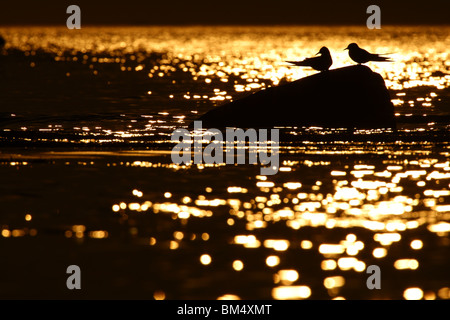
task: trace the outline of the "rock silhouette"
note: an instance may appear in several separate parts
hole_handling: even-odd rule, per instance
[[[327,71],[300,79],[287,84],[265,89],[238,100],[225,104],[207,112],[199,118],[204,128],[221,128],[228,127],[251,128],[258,128],[278,126],[316,126],[330,128],[358,128],[362,129],[377,128],[395,128],[394,108],[382,76],[364,65],[357,65]]]

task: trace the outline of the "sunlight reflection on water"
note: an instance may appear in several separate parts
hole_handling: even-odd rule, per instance
[[[334,60],[333,68],[354,64],[343,49],[351,42],[357,42],[369,51],[381,53],[390,53],[395,63],[368,63],[371,68],[382,75],[391,94],[397,115],[448,114],[448,105],[450,81],[450,62],[447,49],[450,44],[449,27],[384,27],[375,34],[362,27],[290,27],[105,27],[85,28],[76,32],[68,32],[63,28],[23,28],[17,27],[1,28],[0,32],[8,39],[6,48],[12,55],[17,48],[31,61],[34,70],[44,63],[42,54],[50,54],[55,64],[66,64],[66,78],[76,77],[82,71],[86,80],[105,77],[104,82],[128,74],[135,76],[137,98],[131,100],[116,101],[122,110],[121,120],[122,130],[114,130],[105,119],[90,119],[85,126],[52,122],[38,128],[42,131],[73,130],[80,132],[98,132],[107,136],[114,132],[119,135],[153,135],[184,125],[194,117],[213,106],[232,100],[237,96],[317,73],[310,69],[291,66],[285,62],[314,55],[323,44],[331,49]],[[152,106],[150,113],[136,113],[146,106]],[[23,130],[37,129],[23,122]],[[79,65],[80,71],[71,71],[74,65]]]
[[[133,155],[126,159],[111,152],[106,153],[96,152],[94,158],[85,160],[54,157],[53,166],[102,168],[121,167],[127,170],[145,170],[149,182],[133,186],[133,180],[129,181],[130,193],[111,200],[110,213],[132,239],[132,243],[151,247],[177,255],[187,251],[196,259],[182,262],[183,266],[189,270],[204,266],[206,274],[214,278],[217,272],[226,272],[232,278],[237,272],[246,274],[261,270],[272,280],[271,299],[290,299],[325,298],[324,294],[333,299],[355,298],[355,292],[365,291],[363,284],[355,285],[358,274],[363,274],[368,266],[373,264],[392,269],[383,276],[389,281],[408,272],[415,272],[415,280],[404,277],[403,299],[413,299],[420,295],[410,288],[419,288],[426,299],[447,298],[443,290],[445,281],[436,286],[423,280],[431,262],[430,254],[438,248],[445,251],[450,243],[450,163],[446,158],[421,155],[411,158],[403,155],[390,157],[383,155],[370,160],[350,158],[343,161],[335,154],[320,158],[303,153],[298,157],[281,152],[287,158],[280,164],[282,169],[276,176],[262,176],[255,167],[213,166],[175,166],[162,158],[130,161],[140,155]],[[106,224],[101,228],[91,226],[87,223],[73,225],[62,231],[65,237],[81,243],[87,239],[107,241],[123,237],[110,225]],[[27,213],[23,220],[24,228],[2,225],[2,238],[40,237],[41,229],[29,226],[40,213]],[[1,160],[0,167],[31,169],[37,165],[31,158],[26,162]],[[167,184],[164,177],[168,173],[179,177],[190,175],[185,186]],[[221,292],[217,298],[229,295],[246,298],[248,293],[238,286],[229,291]],[[152,179],[159,179],[166,187],[154,189]],[[382,298],[400,297],[389,291],[383,291]],[[218,174],[232,174],[229,180],[220,179]],[[165,294],[169,297],[178,295],[168,288]],[[243,173],[247,176],[244,180],[239,175]],[[447,264],[439,265],[445,269]]]
[[[450,45],[449,27],[429,27],[424,30],[411,27],[384,27],[375,38],[364,28],[332,27],[192,27],[86,28],[77,33],[55,28],[15,28],[0,28],[6,40],[8,57],[26,57],[27,69],[62,67],[55,81],[77,77],[76,64],[83,79],[101,79],[102,85],[117,78],[119,85],[91,98],[108,112],[89,105],[81,117],[64,117],[59,110],[60,102],[44,108],[55,117],[38,116],[16,101],[17,96],[8,96],[12,106],[1,129],[16,139],[27,142],[48,142],[101,147],[120,142],[128,150],[114,151],[58,151],[23,154],[2,153],[0,169],[8,174],[38,171],[45,165],[72,173],[55,179],[63,184],[79,181],[78,170],[88,170],[88,176],[119,168],[122,176],[131,177],[119,184],[130,189],[125,195],[120,188],[98,198],[107,205],[106,216],[114,222],[92,224],[87,218],[60,226],[61,237],[78,242],[126,240],[134,245],[152,248],[149,254],[158,261],[178,257],[169,264],[183,266],[170,275],[180,278],[204,272],[198,283],[227,278],[244,281],[235,285],[207,287],[213,298],[232,299],[260,297],[278,299],[332,298],[337,299],[361,297],[420,299],[449,299],[450,295],[448,276],[440,276],[440,281],[428,282],[430,268],[448,271],[449,261],[440,255],[450,244],[450,171],[448,143],[416,139],[406,141],[409,134],[434,129],[434,122],[400,130],[404,139],[384,141],[392,132],[356,131],[354,137],[380,137],[378,141],[316,140],[317,136],[338,137],[342,132],[312,128],[294,128],[288,130],[292,136],[313,136],[280,145],[282,163],[278,174],[272,177],[258,174],[256,166],[172,164],[165,140],[171,131],[213,107],[239,96],[316,73],[310,70],[289,66],[284,61],[314,55],[323,44],[331,48],[336,68],[352,63],[343,49],[353,41],[373,52],[392,53],[395,63],[369,64],[373,70],[383,75],[398,115],[448,114],[450,67],[447,50]],[[36,207],[33,212],[20,212],[20,222],[1,221],[1,238],[39,237],[46,229],[33,225],[41,213]],[[359,279],[370,264],[382,264],[386,281],[402,279],[400,287],[372,294]],[[195,286],[185,279],[187,287],[157,289],[152,296],[156,299],[205,296],[193,293]],[[132,95],[108,100],[108,96],[124,86],[121,77],[133,79]],[[61,133],[69,136],[23,138],[14,134],[34,130],[42,134]],[[104,178],[91,182],[102,190],[118,186]],[[4,199],[15,211],[24,194]],[[154,137],[150,150],[143,139]],[[167,276],[166,264],[156,271]],[[252,291],[255,286],[262,290],[259,295]],[[76,218],[79,211],[67,209]]]

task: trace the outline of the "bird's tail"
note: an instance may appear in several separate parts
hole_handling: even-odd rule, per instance
[[[305,61],[285,61],[285,62],[298,66],[309,66],[309,64]]]
[[[374,54],[376,55],[372,55],[371,60],[371,61],[388,62],[393,62],[393,60],[389,60],[392,58],[388,57],[384,57],[380,55]]]

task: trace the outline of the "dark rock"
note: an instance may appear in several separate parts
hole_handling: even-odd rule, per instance
[[[316,126],[330,128],[395,128],[394,108],[383,79],[380,74],[374,72],[366,66],[357,65],[326,71],[294,81],[290,83],[262,90],[243,98],[223,105],[211,110],[199,118],[204,128],[222,128],[226,127],[253,128],[280,126]]]
[[[432,72],[431,76],[434,77],[445,77],[447,74],[439,70],[437,71]]]

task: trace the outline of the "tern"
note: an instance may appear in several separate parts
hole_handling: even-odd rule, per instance
[[[325,71],[329,69],[333,62],[332,59],[329,49],[326,47],[322,47],[318,53],[316,55],[321,55],[317,57],[315,57],[307,58],[301,61],[285,61],[292,64],[293,64],[297,66],[301,66],[310,67],[316,70],[321,71]]]
[[[384,61],[389,62],[393,62],[389,58],[381,56],[382,55],[371,53],[361,48],[355,43],[350,43],[348,47],[343,50],[349,50],[349,55],[351,59],[359,64],[362,64],[371,61],[377,61],[382,62]]]

